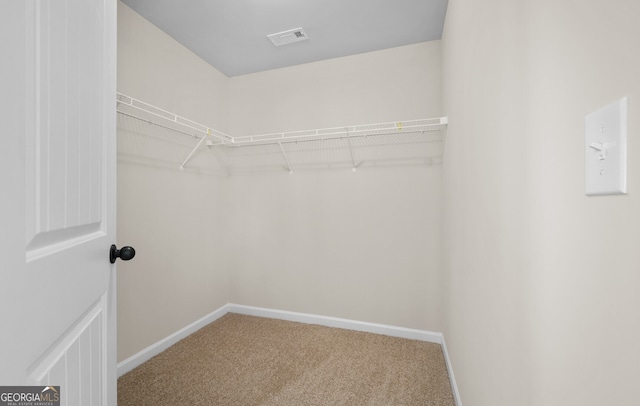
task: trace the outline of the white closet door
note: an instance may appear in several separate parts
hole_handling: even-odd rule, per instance
[[[116,0],[14,0],[4,3],[0,19],[0,39],[2,46],[2,110],[0,152],[2,198],[0,202],[0,332],[0,385],[43,385],[60,386],[62,405],[116,405],[115,302],[115,266],[109,262],[109,247],[115,240],[115,189],[116,175],[115,122]]]

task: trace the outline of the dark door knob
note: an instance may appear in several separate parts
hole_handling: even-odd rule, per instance
[[[115,244],[110,247],[110,263],[115,263],[116,259],[119,258],[125,261],[132,259],[135,255],[135,249],[129,246],[122,247],[121,249],[117,249]]]

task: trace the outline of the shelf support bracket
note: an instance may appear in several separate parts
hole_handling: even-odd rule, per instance
[[[357,166],[355,162],[352,146],[351,140],[348,127],[347,129],[346,127],[347,138],[350,155],[352,164],[352,171],[355,173],[357,170]]]
[[[205,134],[200,140],[197,144],[182,163],[179,168],[181,169],[179,170],[184,170],[185,166],[192,158],[195,153],[206,139],[207,137]]]
[[[288,171],[290,175],[294,173],[293,172],[289,161],[285,151],[283,147],[281,142],[278,142],[278,144],[282,153],[284,158],[287,165]]]

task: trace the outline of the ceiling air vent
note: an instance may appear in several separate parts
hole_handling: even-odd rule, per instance
[[[307,40],[308,36],[302,28],[293,29],[281,32],[268,35],[267,36],[275,46],[279,46],[296,42]]]

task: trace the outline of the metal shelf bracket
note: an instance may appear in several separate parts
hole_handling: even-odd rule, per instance
[[[288,171],[288,172],[291,176],[293,173],[290,163],[283,146],[282,147],[282,143],[278,143],[279,146],[284,158],[287,165]]]

